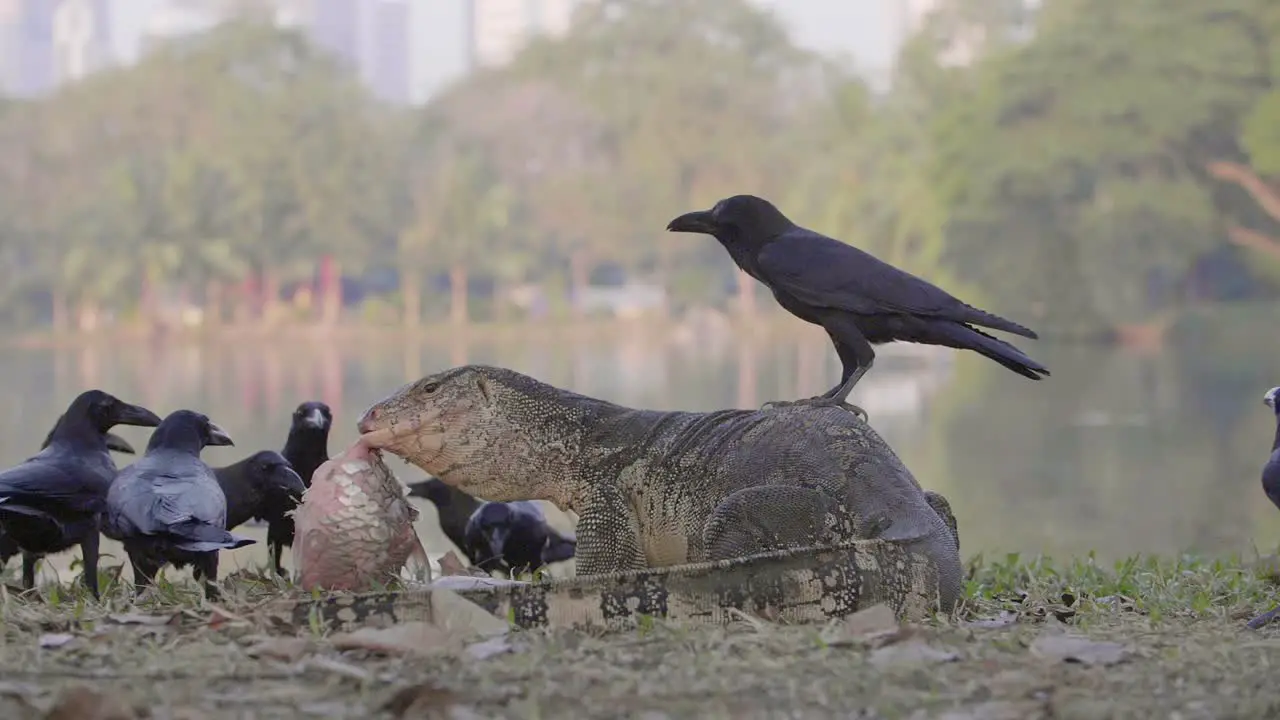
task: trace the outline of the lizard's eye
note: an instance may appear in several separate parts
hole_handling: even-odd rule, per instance
[[[426,394],[434,394],[438,390],[440,386],[440,382],[431,382],[423,386],[423,392]]]

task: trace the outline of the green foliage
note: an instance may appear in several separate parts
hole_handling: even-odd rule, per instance
[[[1146,615],[1154,622],[1175,618],[1198,617],[1232,617],[1243,611],[1269,607],[1274,601],[1274,571],[1265,564],[1255,565],[1238,557],[1224,558],[1132,556],[1107,566],[1099,562],[1093,554],[1060,563],[1044,556],[1024,558],[1015,553],[1000,559],[973,558],[969,561],[970,577],[966,589],[967,602],[980,610],[1025,610],[1029,605],[1069,612],[1097,610],[1134,612]]]
[[[779,20],[746,0],[607,0],[585,6],[567,37],[536,41],[506,67],[473,73],[420,108],[394,109],[375,103],[350,72],[297,34],[275,29],[252,12],[205,35],[164,46],[134,66],[102,73],[38,102],[0,102],[0,316],[30,319],[33,293],[53,296],[54,319],[68,325],[71,311],[149,309],[160,293],[194,295],[258,278],[273,293],[284,282],[310,279],[321,256],[333,256],[348,273],[392,268],[406,321],[446,303],[427,296],[445,274],[456,285],[452,303],[466,303],[471,285],[563,284],[576,291],[605,263],[665,285],[677,306],[725,302],[737,272],[713,243],[662,231],[669,217],[747,191],[773,198],[797,221],[864,248],[963,297],[1051,333],[1090,333],[1113,324],[1148,322],[1182,306],[1200,260],[1221,251],[1237,224],[1270,233],[1253,198],[1207,172],[1213,161],[1247,163],[1262,177],[1280,176],[1280,13],[1271,0],[1045,0],[1034,9],[1019,0],[947,0],[903,46],[887,94],[831,60],[796,48]],[[1280,277],[1255,261],[1251,292],[1263,295]]]

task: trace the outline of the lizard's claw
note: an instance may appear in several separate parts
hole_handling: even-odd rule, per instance
[[[850,411],[859,416],[865,423],[869,418],[868,413],[862,408],[845,401],[821,396],[791,401],[770,401],[761,406],[761,411],[796,405],[803,405],[813,407],[839,407]]]

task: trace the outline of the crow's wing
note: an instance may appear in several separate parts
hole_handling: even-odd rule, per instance
[[[771,285],[809,305],[838,309],[861,314],[892,312],[957,319],[965,315],[966,306],[952,295],[913,275],[892,266],[857,248],[804,228],[797,228],[783,234],[760,251],[756,261]]]
[[[513,501],[506,503],[517,517],[522,516],[528,517],[536,522],[541,523],[545,523],[545,516],[539,506],[533,501],[524,500],[522,501]]]
[[[138,463],[122,472],[111,501],[113,513],[120,516],[142,533],[153,534],[167,531],[170,527],[193,520],[225,527],[225,499],[211,471],[201,462],[183,462],[187,458],[175,458],[176,462]]]
[[[105,499],[101,479],[93,468],[73,462],[54,462],[38,457],[0,472],[0,497],[6,502],[44,509],[62,509],[74,512],[94,512],[101,509]]]

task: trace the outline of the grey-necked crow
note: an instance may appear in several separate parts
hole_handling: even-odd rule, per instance
[[[536,504],[530,501],[485,502],[473,513],[466,527],[464,551],[471,557],[474,565],[485,570],[497,569],[510,574],[519,571],[533,572],[552,562],[567,560],[576,553],[576,538],[562,536],[548,524],[543,514]]]
[[[231,534],[226,528],[227,500],[212,469],[201,460],[200,453],[207,446],[230,446],[234,443],[228,434],[202,414],[188,410],[178,410],[167,416],[153,433],[143,456],[136,462],[120,471],[107,494],[107,516],[103,531],[109,537],[122,543],[133,567],[136,593],[141,594],[153,581],[157,571],[168,562],[179,568],[192,564],[196,580],[203,580],[207,599],[218,596],[216,585],[219,550],[242,547],[257,541]]]

